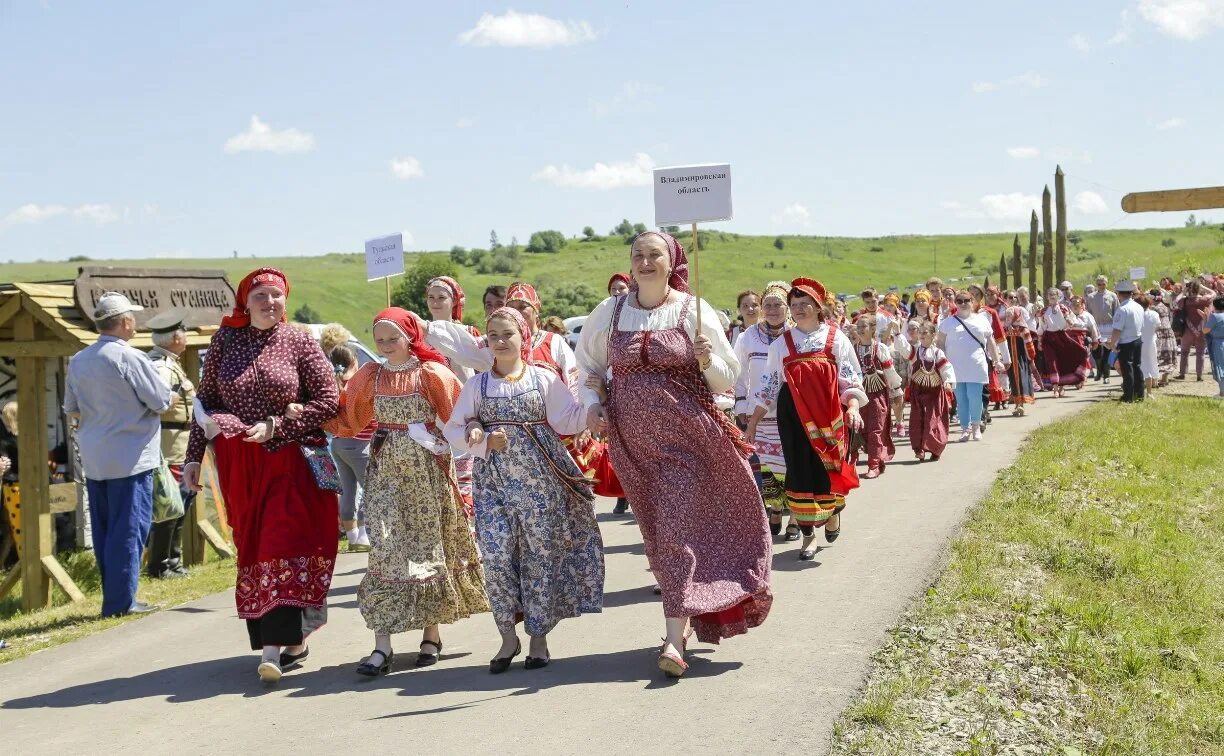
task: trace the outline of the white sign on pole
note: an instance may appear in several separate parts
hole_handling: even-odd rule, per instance
[[[653,170],[656,226],[676,225],[710,221],[731,220],[732,213],[731,176],[729,163],[661,168]]]
[[[1129,278],[1133,281],[1141,281],[1146,278],[1146,271],[1145,267],[1132,267],[1129,272],[1130,272]]]
[[[365,242],[365,250],[367,269],[367,281],[404,274],[404,255],[402,234],[396,234],[369,240]]]

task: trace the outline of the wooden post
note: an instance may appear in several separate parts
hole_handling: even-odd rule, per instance
[[[25,613],[51,605],[51,579],[43,565],[42,558],[52,556],[51,523],[49,507],[49,483],[46,467],[48,456],[48,439],[45,414],[46,378],[46,358],[37,356],[16,357],[18,393],[18,423],[21,431],[18,435],[18,445],[24,473],[21,477],[21,540],[22,608]],[[36,341],[34,316],[23,311],[14,318],[14,341]]]
[[[1042,197],[1042,223],[1043,245],[1042,270],[1042,289],[1040,293],[1043,298],[1046,292],[1056,284],[1053,280],[1054,269],[1052,229],[1051,194],[1048,184],[1044,189]]]
[[[696,222],[692,222],[692,273],[693,289],[694,295],[698,301],[696,305],[697,309],[696,335],[701,335],[702,329],[702,318],[701,295],[698,257],[699,259],[699,250],[698,227]]]
[[[199,526],[200,521],[207,523],[207,508],[202,494],[198,493],[184,523],[183,534],[183,561],[190,566],[203,564],[207,559],[206,543]],[[197,386],[200,382],[200,371],[199,350],[195,347],[189,347],[183,354],[181,360],[182,366],[189,380]]]
[[[1021,287],[1022,265],[1022,254],[1018,234],[1016,234],[1013,241],[1013,252],[1011,269],[1013,278],[1012,288],[1015,289]],[[1006,281],[1003,285],[1006,286]]]
[[[1037,251],[1038,229],[1038,218],[1036,210],[1033,210],[1031,215],[1030,226],[1028,252],[1028,273],[1027,280],[1031,301],[1035,301],[1037,296],[1036,285],[1036,271]]]
[[[1006,258],[1006,253],[1001,253],[999,264],[1000,289],[1006,289],[1007,285],[1008,272]]]
[[[1055,274],[1054,278],[1056,285],[1061,285],[1062,281],[1067,280],[1066,261],[1067,227],[1067,209],[1065,191],[1065,177],[1060,165],[1056,166],[1055,181],[1055,193],[1056,227]]]
[[[390,276],[384,278],[385,283],[386,299],[386,306],[389,307],[391,306],[391,291]]]

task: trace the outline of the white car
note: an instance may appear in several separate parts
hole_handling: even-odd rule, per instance
[[[385,360],[371,350],[364,344],[355,338],[344,343],[353,351],[357,358],[358,368],[369,362],[381,363]],[[327,324],[306,324],[310,329],[312,335],[317,342],[321,339],[323,330]]]
[[[571,348],[576,349],[582,327],[588,316],[576,316],[565,319],[563,323],[568,331],[566,338]]]

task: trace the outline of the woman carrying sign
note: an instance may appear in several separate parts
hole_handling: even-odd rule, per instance
[[[717,643],[763,623],[773,602],[770,587],[770,539],[762,501],[747,460],[751,449],[730,419],[715,407],[712,393],[731,389],[740,368],[711,305],[688,294],[688,263],[681,245],[667,233],[644,232],[631,245],[632,292],[605,300],[587,317],[577,351],[583,379],[579,384],[592,433],[608,433],[613,464],[636,515],[651,568],[661,589],[667,634],[657,665],[666,675],[679,678],[688,667],[684,659],[690,624],[701,641]],[[588,377],[602,382],[610,365],[613,374],[606,407],[599,392],[586,386]]]

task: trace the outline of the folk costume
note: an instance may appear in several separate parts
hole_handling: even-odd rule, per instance
[[[1037,374],[1036,362],[1037,354],[1033,339],[1028,327],[1028,321],[1025,308],[1017,305],[1006,309],[1003,316],[1008,347],[1011,357],[1011,362],[1008,369],[1010,392],[1010,400],[1013,406],[1013,414],[1024,415],[1024,405],[1036,402],[1033,376]]]
[[[238,554],[235,596],[238,616],[246,621],[252,650],[270,646],[296,646],[326,622],[326,602],[337,551],[338,504],[336,493],[322,488],[303,450],[323,450],[327,442],[320,426],[337,412],[337,392],[333,369],[315,339],[282,323],[264,331],[253,326],[246,310],[249,293],[257,287],[274,286],[287,295],[290,287],[284,275],[273,268],[260,268],[243,279],[238,288],[235,309],[212,338],[199,389],[185,462],[200,464],[209,439]],[[263,444],[246,442],[245,431],[263,421],[273,425],[273,437]],[[298,419],[287,419],[284,414],[291,402],[304,405]]]
[[[911,357],[909,394],[911,407],[910,411],[909,436],[912,449],[921,460],[926,453],[932,454],[932,460],[938,460],[943,453],[947,443],[949,428],[949,416],[951,405],[950,387],[954,387],[956,378],[953,368],[943,351],[933,345],[929,347],[920,345],[915,346]]]
[[[808,534],[845,506],[846,495],[859,486],[858,474],[849,458],[849,432],[844,419],[843,406],[855,397],[861,406],[867,404],[867,396],[863,389],[863,378],[853,344],[837,326],[823,324],[810,334],[794,326],[770,345],[762,387],[752,396],[753,406],[768,410],[775,406],[787,469],[786,492],[788,506],[804,533]],[[799,278],[792,281],[792,293],[797,290],[820,302],[826,301],[823,285],[811,279]]]
[[[358,589],[358,604],[368,627],[378,634],[393,634],[440,624],[449,624],[490,609],[483,585],[481,562],[471,535],[456,481],[450,450],[442,437],[441,426],[449,419],[461,387],[442,356],[425,343],[416,319],[404,309],[393,307],[379,313],[373,323],[395,326],[411,343],[412,357],[400,365],[367,363],[347,383],[337,418],[324,427],[335,435],[354,436],[375,419],[379,425],[372,442],[364,495],[365,518],[371,546],[368,567]]]
[[[886,464],[891,461],[895,453],[895,446],[891,436],[892,415],[891,408],[891,395],[900,388],[901,379],[894,367],[890,348],[874,338],[870,345],[855,345],[855,351],[862,373],[862,385],[867,397],[861,411],[863,422],[861,448],[865,449],[868,458],[869,478],[872,470],[877,474],[884,471]],[[860,449],[857,444],[852,444],[851,458],[856,460]]]
[[[514,319],[523,337],[524,372],[503,379],[491,371],[479,374],[464,387],[444,431],[453,448],[470,451],[476,459],[474,485],[476,531],[484,561],[485,586],[499,631],[507,635],[521,619],[529,636],[547,635],[561,619],[602,611],[604,575],[603,545],[593,509],[591,487],[561,442],[561,435],[572,435],[585,427],[585,410],[562,379],[551,370],[533,364],[528,324],[516,310],[504,306],[490,316]],[[494,452],[488,449],[487,439],[470,448],[467,443],[467,424],[475,419],[487,433],[500,429],[509,437],[505,450]]]
[[[1038,341],[1042,362],[1042,381],[1046,390],[1051,390],[1055,386],[1077,386],[1083,383],[1086,377],[1087,350],[1071,331],[1077,324],[1076,316],[1063,303],[1053,303],[1040,311],[1038,321]]]
[[[671,257],[670,288],[685,295],[648,310],[637,305],[634,293],[604,300],[586,319],[577,349],[584,380],[579,390],[587,407],[600,404],[599,392],[585,387],[585,376],[603,380],[610,365],[613,372],[607,405],[611,459],[641,529],[647,557],[661,591],[666,617],[689,617],[700,641],[714,643],[764,623],[771,605],[770,574],[771,548],[764,510],[747,459],[750,449],[731,420],[715,407],[712,393],[731,389],[740,368],[711,305],[688,294],[687,263],[682,246],[668,234],[647,231],[664,239]],[[697,307],[702,309],[702,333],[713,344],[709,366],[702,372],[694,352]]]
[[[481,335],[479,330],[462,322],[466,299],[464,291],[455,279],[449,276],[440,276],[430,280],[425,290],[435,286],[445,288],[450,292],[452,304],[451,323],[455,328],[464,332],[473,339],[479,339]],[[472,481],[473,461],[469,455],[453,455],[457,483],[467,509],[471,511],[472,501]],[[473,367],[444,355],[444,363],[456,377],[462,386],[476,371]]]

